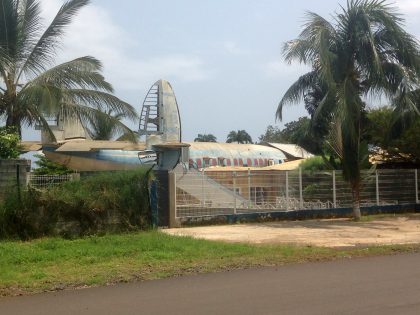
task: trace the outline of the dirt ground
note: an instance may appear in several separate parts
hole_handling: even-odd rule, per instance
[[[260,244],[263,243],[273,243],[296,244],[332,247],[342,247],[366,245],[405,244],[416,243],[420,243],[420,214],[411,214],[413,215],[395,216],[380,216],[369,218],[365,221],[361,222],[354,222],[347,219],[295,221],[229,225],[215,226],[193,227],[162,230],[166,233],[173,235],[180,235],[211,240],[218,240],[232,242],[243,242]]]

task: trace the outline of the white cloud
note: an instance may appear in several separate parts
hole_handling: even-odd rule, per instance
[[[420,22],[419,18],[420,10],[420,0],[397,0],[396,5],[406,20],[406,26],[408,31],[414,35],[418,37],[420,36]]]
[[[174,79],[182,81],[203,81],[213,76],[214,71],[206,69],[205,65],[200,58],[180,55],[172,55],[170,56],[161,56],[145,60],[129,60],[126,62],[119,64],[118,69],[112,68],[113,72],[113,77],[116,81],[114,85],[120,88],[131,89],[137,89],[141,86],[149,86],[159,79]]]
[[[406,14],[411,15],[413,15],[419,12],[420,12],[420,1],[418,0],[398,0],[396,3],[399,9]]]
[[[299,75],[301,75],[309,71],[311,67],[294,63],[290,65],[281,59],[279,58],[281,60],[271,61],[267,63],[262,66],[262,71],[265,76],[269,78],[287,78],[291,77],[297,79]]]
[[[142,86],[149,86],[156,80],[160,78],[175,78],[182,81],[201,81],[211,77],[214,71],[207,69],[203,61],[197,57],[183,54],[173,55],[162,55],[151,58],[143,56],[134,56],[129,52],[136,51],[141,51],[136,42],[121,28],[113,22],[113,18],[109,12],[99,5],[91,4],[81,10],[67,30],[63,40],[64,45],[58,54],[57,62],[61,62],[82,56],[89,55],[96,57],[103,62],[106,77],[118,90],[134,90]],[[62,3],[60,0],[45,0],[41,2],[45,19],[49,23],[53,18]]]
[[[244,55],[249,53],[249,51],[240,47],[239,47],[237,43],[233,41],[225,41],[223,44],[224,49],[228,54],[235,55]]]

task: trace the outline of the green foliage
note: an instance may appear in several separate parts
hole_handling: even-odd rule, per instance
[[[229,143],[237,142],[238,144],[240,143],[241,144],[252,143],[252,139],[250,135],[244,130],[238,130],[237,132],[235,131],[230,131],[227,137],[227,138],[226,142]]]
[[[366,134],[367,141],[371,144],[380,148],[386,151],[387,159],[390,161],[398,161],[415,162],[420,163],[420,116],[415,117],[408,126],[399,131],[394,129],[396,120],[395,111],[390,107],[381,107],[381,108],[369,110],[367,114],[368,122],[368,128]]]
[[[300,164],[302,171],[316,172],[319,171],[332,170],[331,164],[326,161],[320,156],[315,156],[305,160],[305,161]]]
[[[35,156],[38,160],[34,163],[37,165],[37,168],[32,172],[37,175],[62,175],[69,174],[73,173],[73,171],[65,166],[58,163],[56,163],[50,160],[45,156],[43,155],[37,154],[33,156]]]
[[[298,120],[287,123],[282,131],[283,138],[286,140],[286,143],[291,143],[296,144],[300,146],[309,152],[316,154],[325,154],[327,150],[323,141],[324,139],[321,137],[317,137],[317,133],[315,132],[310,118],[308,117],[300,117]]]
[[[318,194],[320,189],[320,185],[316,184],[311,184],[309,185],[308,185],[304,188],[302,193],[305,200],[310,199],[317,195]]]
[[[16,159],[20,154],[20,147],[19,143],[20,141],[19,136],[15,129],[11,127],[0,127],[0,159]]]
[[[260,143],[264,142],[279,143],[287,143],[287,141],[285,140],[281,130],[276,126],[269,125],[266,130],[264,134],[259,137],[259,141]]]
[[[292,143],[297,144],[304,141],[302,140],[309,135],[308,134],[310,123],[310,119],[307,117],[300,117],[297,121],[293,121],[286,124],[285,123],[285,128],[282,130],[282,134],[288,143]]]
[[[212,134],[198,134],[198,135],[194,140],[194,142],[217,142],[217,138]]]
[[[317,131],[317,127],[313,125],[312,120],[308,117],[300,117],[298,120],[287,123],[281,131],[278,127],[268,126],[265,133],[258,138],[260,142],[289,143],[298,145],[310,153],[321,155],[333,155],[333,153],[326,143],[325,135],[321,135]]]
[[[114,172],[102,173],[91,176],[79,181],[72,181],[44,190],[37,190],[30,188],[19,193],[16,189],[12,189],[7,195],[4,202],[0,207],[0,238],[10,238],[17,237],[23,239],[27,239],[51,235],[58,235],[70,237],[115,231],[127,231],[147,227],[149,223],[148,180],[145,170],[140,169],[133,171]]]
[[[88,133],[93,140],[111,140],[119,136],[118,141],[131,141],[135,142],[137,138],[135,133],[130,130],[122,131],[119,127],[118,121],[119,122],[127,116],[123,113],[113,114],[112,110],[105,111],[99,110],[94,116],[89,118],[89,123],[86,127]]]
[[[318,125],[320,129],[329,131],[328,142],[342,163],[343,174],[350,184],[353,194],[353,201],[355,216],[360,217],[359,209],[361,177],[360,170],[367,161],[367,144],[362,141],[365,125],[365,104],[363,99],[371,95],[384,95],[391,98],[399,114],[418,114],[415,103],[416,93],[413,91],[419,87],[420,67],[420,51],[417,39],[403,29],[403,19],[387,1],[367,0],[349,0],[333,18],[332,23],[315,13],[308,12],[304,28],[297,38],[286,43],[284,47],[284,55],[287,62],[295,61],[306,64],[311,67],[311,71],[301,76],[286,92],[279,104],[276,114],[282,120],[282,112],[284,104],[297,104],[304,98],[306,107],[312,116],[312,125]]]
[[[391,141],[391,133],[393,125],[394,118],[393,111],[390,107],[381,107],[381,108],[369,110],[367,114],[367,118],[369,122],[366,137],[370,144],[375,145],[382,147],[388,147]]]
[[[43,29],[40,0],[27,1],[2,0],[0,8],[0,87],[0,120],[6,120],[6,126],[15,126],[20,137],[23,124],[30,126],[37,124],[50,131],[46,117],[56,117],[60,112],[69,115],[77,115],[85,126],[104,109],[111,109],[117,114],[123,114],[130,119],[134,119],[138,117],[134,108],[113,95],[113,87],[103,78],[101,62],[90,56],[81,57],[55,66],[51,68],[64,35],[65,30],[80,10],[88,4],[90,0],[69,0],[63,4],[49,26]],[[110,117],[120,131],[132,131],[117,119]]]
[[[420,160],[420,115],[413,124],[413,125],[408,128],[398,137],[396,137],[391,145],[395,145],[398,151],[408,154],[410,154],[419,164]]]

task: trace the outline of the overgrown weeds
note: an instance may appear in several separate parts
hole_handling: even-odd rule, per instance
[[[19,238],[23,240],[50,235],[58,235],[71,238],[80,236],[120,231],[130,231],[140,229],[149,225],[148,179],[146,170],[141,170],[101,173],[76,181],[67,182],[61,185],[43,190],[38,190],[33,188],[19,189],[11,187],[4,201],[0,206],[0,238]]]

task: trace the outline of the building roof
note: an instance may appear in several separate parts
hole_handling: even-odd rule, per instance
[[[265,167],[262,169],[269,170],[279,170],[283,171],[290,170],[294,170],[298,168],[303,161],[304,163],[304,159],[297,159],[299,160],[295,160],[283,163]]]
[[[286,154],[291,156],[295,158],[300,158],[304,159],[308,158],[313,157],[313,154],[312,154],[301,147],[295,144],[272,143],[271,143],[267,143],[267,145],[280,150]]]

